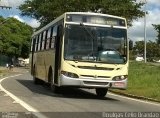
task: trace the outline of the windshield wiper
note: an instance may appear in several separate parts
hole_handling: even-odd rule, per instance
[[[96,57],[95,59],[96,56],[94,54],[94,40],[96,40],[96,39],[92,34],[83,23],[80,23],[80,27],[81,25],[90,36],[92,40],[92,52],[93,58],[96,62]]]

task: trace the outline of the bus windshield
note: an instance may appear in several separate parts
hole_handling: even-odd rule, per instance
[[[106,63],[111,64],[122,64],[126,63],[127,55],[127,33],[126,29],[115,28],[111,27],[103,27],[91,26],[77,25],[73,25],[67,24],[65,28],[64,48],[64,59],[67,60],[81,61],[98,62]]]

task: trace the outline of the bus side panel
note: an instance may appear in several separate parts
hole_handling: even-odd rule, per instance
[[[38,78],[44,81],[48,82],[48,75],[49,69],[51,66],[53,70],[54,68],[53,69],[54,65],[53,67],[54,63],[54,51],[55,50],[51,49],[50,50],[38,52],[36,55],[36,63],[37,61],[36,66],[36,72],[37,72],[36,74],[37,78]]]
[[[46,66],[44,67],[46,71],[45,72],[45,81],[48,82],[50,82],[47,80],[49,80],[48,76],[49,74],[49,70],[51,67],[52,71],[54,70],[55,60],[55,51],[56,50],[52,49],[50,50],[45,53],[45,57],[43,58],[45,58],[45,62]],[[53,72],[53,74],[54,74],[54,73]]]
[[[45,54],[44,56],[45,52],[41,51],[37,53],[37,58],[36,63],[37,61],[36,65],[37,71],[37,78],[42,79],[40,80],[44,80],[44,76],[45,74],[44,71],[45,73],[43,62],[44,64],[44,58]]]
[[[53,47],[49,49],[39,50],[36,52],[32,52],[32,53],[30,56],[31,71],[33,76],[33,70],[35,67],[35,77],[37,77],[37,78],[47,82],[50,82],[48,77],[49,73],[49,69],[51,68],[52,69],[52,73],[54,78],[53,82],[58,85],[59,84],[59,80],[58,79],[60,74],[61,62],[61,58],[62,42],[62,38],[63,36],[62,31],[63,27],[62,23],[64,22],[60,21],[61,22],[57,23],[58,29],[57,27],[57,31],[56,35],[57,34],[54,38],[55,38],[54,47]],[[55,24],[54,28],[56,26]]]

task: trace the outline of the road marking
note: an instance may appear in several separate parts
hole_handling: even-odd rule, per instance
[[[4,96],[10,96],[8,94],[4,94]]]
[[[18,104],[18,102],[16,101],[11,102],[14,104]]]
[[[48,118],[46,116],[40,113],[40,111],[39,111],[28,104],[22,100],[20,99],[16,96],[8,91],[4,88],[3,88],[1,84],[3,80],[8,79],[6,78],[11,78],[22,75],[23,74],[20,74],[16,75],[3,78],[0,80],[0,89],[3,91],[14,100],[19,103],[19,104],[30,112],[31,112],[36,116],[39,118]]]
[[[139,102],[143,103],[152,104],[150,105],[160,106],[160,103],[158,103],[147,101],[142,100],[133,98],[120,95],[109,92],[107,93],[106,98],[108,94],[109,95],[123,98],[124,99],[126,99]],[[88,91],[88,90],[84,89],[81,90],[83,90],[88,92]],[[91,90],[92,91],[89,91],[90,92],[95,93],[95,92]]]
[[[160,106],[160,104],[158,102],[157,104],[155,103],[150,102],[136,99],[123,96],[111,93],[107,93],[110,95],[123,98],[126,99],[139,102],[144,103],[145,103],[153,105]]]

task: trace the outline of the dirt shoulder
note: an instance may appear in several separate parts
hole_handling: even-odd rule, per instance
[[[23,67],[15,67],[11,69],[9,69],[5,67],[0,66],[0,78],[5,77],[3,76],[8,76],[13,74],[24,73],[28,72],[28,69]]]

